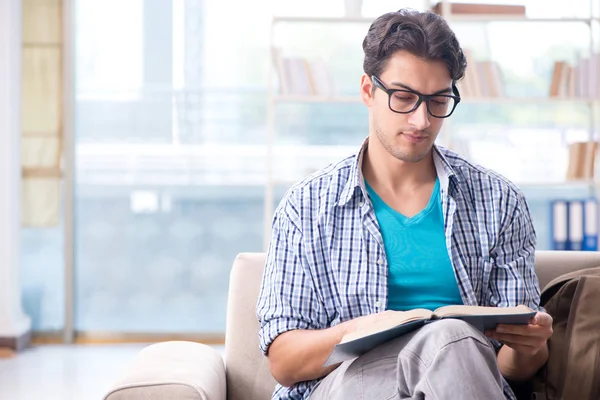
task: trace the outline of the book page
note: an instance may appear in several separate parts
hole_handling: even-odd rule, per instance
[[[520,305],[515,307],[498,307],[478,306],[456,305],[449,306],[446,306],[436,309],[434,313],[436,317],[460,316],[463,315],[494,315],[517,314],[527,314],[533,312],[530,308],[524,305]]]
[[[416,320],[430,318],[432,314],[431,310],[423,309],[413,309],[405,312],[399,311],[387,314],[387,316],[378,320],[374,323],[363,329],[345,335],[340,343],[344,343],[390,329],[402,324]]]

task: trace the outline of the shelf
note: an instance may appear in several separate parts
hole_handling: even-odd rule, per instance
[[[513,181],[513,183],[519,187],[534,188],[541,187],[539,188],[558,187],[577,187],[596,186],[600,183],[590,179],[583,179],[581,180],[566,181],[544,182],[523,182]]]
[[[299,95],[276,95],[273,100],[278,103],[359,103],[363,100],[358,96],[345,95],[325,96]]]
[[[531,190],[536,189],[545,189],[554,188],[558,189],[565,188],[563,189],[576,188],[586,188],[595,187],[600,184],[592,180],[568,181],[542,182],[536,182],[532,181],[526,182],[520,182],[515,180],[511,180],[511,183],[522,189],[527,189]],[[300,181],[310,175],[310,171],[303,175],[299,175],[295,177],[285,178],[276,178],[271,181],[276,186],[290,186]]]
[[[451,15],[443,17],[449,22],[472,22],[476,23],[497,22],[536,22],[557,23],[570,22],[575,23],[579,22],[589,24],[593,21],[600,22],[600,17],[574,17],[562,18],[558,17],[552,18],[534,18],[523,16],[508,15],[488,14],[482,14],[478,15]],[[372,23],[377,17],[331,17],[289,16],[275,16],[272,20],[272,24],[283,23]]]
[[[578,98],[556,97],[522,97],[517,96],[513,97],[485,97],[481,98],[473,97],[467,97],[461,98],[461,103],[467,103],[471,104],[476,103],[515,103],[513,102],[522,103],[529,103],[533,104],[538,103],[546,104],[551,103],[586,103],[590,104],[599,101],[600,99],[588,98]]]
[[[487,14],[483,14],[481,15],[452,15],[444,17],[448,22],[467,22],[480,23],[503,22],[534,22],[557,23],[561,23],[568,22],[577,23],[577,22],[589,24],[593,21],[599,18],[582,17],[560,18],[532,18],[524,16],[503,15]]]
[[[600,99],[588,98],[575,98],[553,97],[488,97],[482,98],[466,97],[461,99],[461,104],[486,103],[532,103],[530,104],[541,103],[545,104],[552,103],[591,103],[600,102]],[[299,95],[276,95],[272,100],[277,103],[361,103],[362,99],[358,96],[345,95],[323,96]]]
[[[277,16],[272,19],[272,24],[283,23],[366,23],[371,24],[376,18],[360,17],[312,17],[308,16],[304,17],[288,16]]]

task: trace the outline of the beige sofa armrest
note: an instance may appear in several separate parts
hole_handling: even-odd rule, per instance
[[[222,356],[214,349],[206,345],[197,343],[181,341],[173,341],[154,344],[143,349],[134,360],[127,370],[124,376],[118,381],[104,398],[104,400],[180,399],[193,400],[226,400],[226,381],[225,368]]]

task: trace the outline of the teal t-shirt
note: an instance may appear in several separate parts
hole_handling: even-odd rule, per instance
[[[437,179],[429,203],[421,212],[409,218],[397,212],[386,204],[365,181],[367,190],[373,205],[383,239],[388,265],[388,302],[387,309],[402,311],[418,308],[434,309],[447,305],[463,304],[447,249],[441,200],[439,186],[439,179]]]

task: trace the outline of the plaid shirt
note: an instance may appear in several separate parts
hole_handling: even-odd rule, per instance
[[[310,176],[290,189],[277,207],[272,224],[272,236],[257,306],[257,313],[261,328],[259,333],[261,349],[265,355],[269,346],[279,334],[295,329],[323,329],[357,317],[386,310],[388,294],[387,278],[388,268],[382,237],[374,211],[366,191],[361,170],[363,149],[357,153]],[[446,243],[464,304],[504,307],[524,304],[539,311],[539,285],[534,270],[536,236],[526,201],[518,188],[500,175],[470,163],[455,153],[435,145],[434,162],[440,182],[440,192],[445,223]],[[307,399],[317,384],[316,380],[299,383],[289,388],[278,385],[272,399]],[[516,398],[504,380],[504,391],[508,399]],[[492,341],[497,349],[499,342]]]

